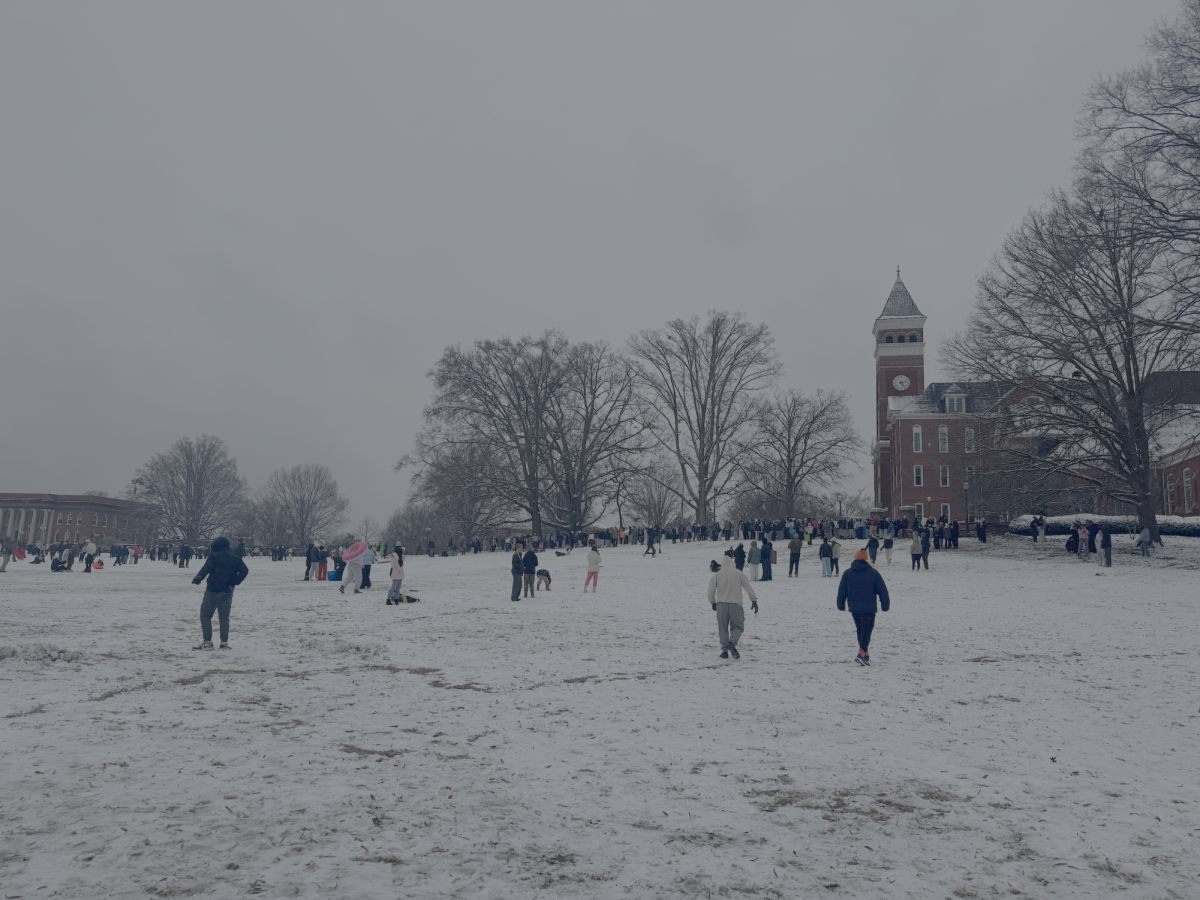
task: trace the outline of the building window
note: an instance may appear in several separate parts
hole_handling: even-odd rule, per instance
[[[914,477],[914,486],[919,487],[923,486],[923,466],[917,465],[913,467]]]
[[[68,512],[67,519],[67,523],[65,524],[71,525],[73,522],[73,514],[69,513]]]
[[[1194,505],[1194,484],[1190,468],[1185,468],[1183,471],[1184,512],[1189,514],[1192,510]]]
[[[60,532],[56,530],[54,534],[54,542],[56,543],[60,541]]]
[[[108,526],[108,517],[107,513],[104,517],[104,522],[103,524],[106,529]]]
[[[940,425],[938,434],[939,452],[944,453],[949,452],[948,427],[945,425]]]
[[[885,339],[885,343],[890,344],[894,342],[894,337],[891,335],[887,335]]]
[[[923,521],[924,517],[924,505],[918,502],[915,506],[915,518],[917,522]]]
[[[961,397],[948,397],[946,400],[946,409],[948,413],[953,413],[962,414],[965,410],[965,399]]]
[[[905,339],[904,335],[900,335],[897,340],[897,342],[902,344],[905,343]]]
[[[57,516],[57,524],[62,524],[63,522],[63,515],[60,511]],[[56,539],[57,541],[57,536]]]
[[[909,335],[909,341],[910,343],[914,343],[918,342],[918,337],[916,334],[913,334]]]
[[[941,487],[948,487],[950,483],[950,467],[947,465],[942,465],[939,472],[940,484]]]
[[[93,517],[93,527],[98,526],[99,522],[99,514],[94,512]]]
[[[950,517],[950,505],[945,503],[941,504],[941,517],[947,521],[949,521]]]
[[[921,426],[915,425],[913,428],[913,452],[922,452],[922,435]]]
[[[965,427],[964,444],[964,448],[966,452],[975,452],[975,431],[973,427]]]

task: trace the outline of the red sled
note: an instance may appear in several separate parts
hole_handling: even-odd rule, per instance
[[[92,563],[92,570],[101,570],[105,567],[101,561],[97,560]]]
[[[13,551],[13,556],[19,561],[25,560],[26,555],[26,551],[20,547],[16,547]]]

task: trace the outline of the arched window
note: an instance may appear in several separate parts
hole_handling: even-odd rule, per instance
[[[939,426],[938,436],[939,452],[944,453],[950,452],[949,451],[948,426],[944,425]]]
[[[918,336],[915,334],[909,334],[909,342],[914,343],[918,342]]]
[[[965,431],[964,448],[966,452],[975,452],[975,431],[973,427],[967,427]]]
[[[887,335],[884,342],[890,344],[894,342],[894,337],[891,335]]]
[[[918,453],[922,451],[922,430],[920,425],[915,425],[913,428],[913,451]]]
[[[897,340],[898,343],[905,343],[905,339],[904,335],[900,335]]]
[[[1185,514],[1192,511],[1194,504],[1194,483],[1190,468],[1184,468],[1183,473],[1184,503],[1184,510]]]

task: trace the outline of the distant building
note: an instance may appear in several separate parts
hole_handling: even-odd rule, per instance
[[[994,447],[1035,439],[1014,433],[981,434],[985,421],[992,429],[1022,402],[1037,402],[1031,391],[994,382],[924,382],[924,317],[898,274],[880,315],[874,321],[876,376],[876,434],[872,446],[875,506],[895,518],[931,517],[970,521],[975,511],[970,486],[984,460],[985,442]],[[1156,477],[1161,493],[1159,514],[1188,516],[1200,514],[1197,480],[1200,476],[1200,444],[1194,431],[1183,429],[1176,435],[1163,434],[1167,444],[1157,460]],[[1150,390],[1173,402],[1200,406],[1200,372],[1179,372],[1163,375],[1148,386]],[[1134,514],[1133,508],[1098,495],[1087,500],[1096,514]]]
[[[80,541],[89,538],[102,542],[148,541],[152,538],[145,534],[146,506],[138,502],[92,495],[63,495],[36,493],[0,493],[0,534],[27,542],[40,541],[51,543],[62,541]]]

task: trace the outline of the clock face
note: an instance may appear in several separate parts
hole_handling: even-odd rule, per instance
[[[910,379],[905,375],[897,375],[892,382],[893,387],[897,390],[902,391],[907,389],[910,385]]]

